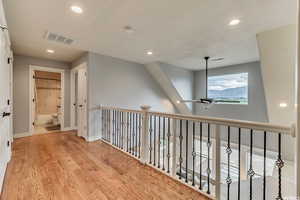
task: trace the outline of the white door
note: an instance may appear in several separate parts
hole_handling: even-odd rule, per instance
[[[11,150],[10,147],[10,142],[11,138],[10,133],[10,115],[11,111],[10,104],[9,99],[10,101],[10,64],[8,63],[8,59],[10,56],[10,49],[8,45],[9,44],[2,30],[0,30],[0,189],[2,188],[3,180],[7,163],[10,159]]]
[[[87,85],[86,68],[82,68],[78,70],[78,87],[77,114],[78,136],[85,137],[83,138],[87,139]]]

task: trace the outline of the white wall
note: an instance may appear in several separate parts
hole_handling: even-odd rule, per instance
[[[258,45],[260,54],[262,74],[264,83],[268,114],[270,123],[284,125],[288,126],[295,121],[295,83],[296,55],[297,35],[297,25],[290,25],[287,26],[264,32],[257,35]],[[288,104],[288,108],[280,108],[279,105],[282,101]]]
[[[69,128],[70,124],[70,67],[70,63],[59,62],[45,59],[41,59],[32,57],[25,56],[15,55],[13,65],[13,77],[14,75],[13,86],[14,118],[13,117],[14,126],[14,133],[29,133],[29,66],[34,65],[44,67],[49,67],[56,68],[65,69],[65,89],[64,116],[65,114],[64,121],[64,126]]]

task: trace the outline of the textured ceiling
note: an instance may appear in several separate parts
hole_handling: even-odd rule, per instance
[[[158,61],[169,63],[184,68],[197,70],[203,68],[202,57],[209,55],[213,57],[225,57],[223,61],[210,63],[214,67],[259,60],[258,51],[256,43],[256,34],[269,29],[297,22],[297,0],[191,0],[187,1],[179,0],[60,0],[4,0],[6,14],[14,51],[19,54],[41,57],[71,62],[84,51],[90,51],[123,59],[140,63],[147,63]],[[55,43],[48,41],[43,38],[46,31],[54,32],[71,38],[76,41],[70,46]],[[73,14],[68,7],[73,4],[80,5],[84,11],[82,15]],[[233,27],[228,26],[229,21],[238,17],[241,21],[240,25]],[[128,25],[134,28],[134,33],[128,34],[122,28]],[[44,51],[49,48],[54,49],[56,54],[50,55]],[[151,56],[145,55],[147,50],[151,50],[155,53]]]

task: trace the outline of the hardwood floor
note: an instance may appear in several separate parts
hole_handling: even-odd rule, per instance
[[[100,141],[88,143],[82,139],[77,137],[74,132],[65,132],[63,133],[52,133],[24,138],[16,139],[13,145],[13,154],[12,159],[8,167],[3,190],[1,200],[104,200],[149,200],[147,199],[173,200],[177,199],[181,200],[202,200],[207,199],[195,191],[189,188],[184,186],[152,169],[141,164],[136,160]]]

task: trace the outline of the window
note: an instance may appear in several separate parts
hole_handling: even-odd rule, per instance
[[[239,73],[237,74],[232,74],[216,76],[212,76],[208,77],[208,98],[212,98],[212,99],[220,101],[224,101],[224,103],[233,103],[244,104],[248,104],[248,73]]]

